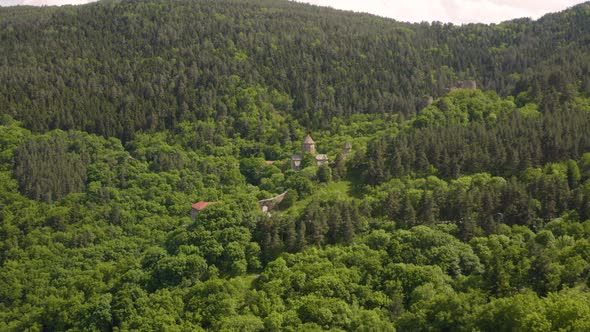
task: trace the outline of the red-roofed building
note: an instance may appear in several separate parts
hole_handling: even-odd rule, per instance
[[[217,203],[215,202],[210,202],[200,201],[192,205],[191,214],[191,218],[194,220],[198,214],[198,213],[204,209],[208,206]]]

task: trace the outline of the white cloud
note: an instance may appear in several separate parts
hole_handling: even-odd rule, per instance
[[[295,0],[302,2],[342,9],[368,13],[393,18],[400,21],[408,21],[413,22],[430,21],[452,22],[457,24],[477,22],[486,23],[495,23],[515,18],[530,17],[535,19],[549,12],[553,12],[565,9],[583,1],[584,0],[361,0]],[[92,2],[97,0],[0,0],[0,6],[23,5],[48,5],[81,4]]]
[[[48,5],[46,6],[53,5],[59,5],[70,4],[77,5],[84,4],[97,1],[98,0],[0,0],[0,6],[11,6],[22,5],[41,6]]]
[[[365,0],[361,1],[355,0],[295,0],[297,1],[346,10],[369,13],[381,16],[393,18],[400,21],[408,21],[413,22],[430,21],[452,22],[457,24],[478,22],[485,23],[496,23],[514,18],[529,17],[536,19],[547,13],[562,10],[582,2],[584,0],[522,0],[518,1],[512,0]]]

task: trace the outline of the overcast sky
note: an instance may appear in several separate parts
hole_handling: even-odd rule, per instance
[[[558,11],[565,9],[583,1],[584,0],[295,0],[302,2],[341,9],[372,13],[378,15],[393,18],[400,21],[408,21],[413,22],[430,21],[452,22],[457,24],[474,22],[489,23],[495,23],[514,18],[529,17],[536,19],[546,13]],[[36,5],[84,4],[94,0],[0,0],[0,5],[4,6],[21,4]]]
[[[401,21],[419,22],[424,21],[430,21],[452,22],[457,24],[478,22],[483,23],[496,23],[514,18],[529,17],[535,19],[547,13],[563,10],[576,4],[584,2],[584,0],[296,0],[303,2],[342,9],[365,12],[392,18]]]

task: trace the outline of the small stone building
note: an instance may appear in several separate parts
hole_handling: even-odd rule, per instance
[[[293,154],[291,157],[291,168],[294,170],[299,171],[301,168],[302,160],[302,156],[297,154]]]
[[[268,213],[268,212],[282,201],[287,193],[287,191],[286,191],[281,194],[271,198],[258,201],[259,207],[260,208],[262,212],[264,212]]]
[[[328,158],[326,154],[319,154],[315,156],[315,161],[317,166],[325,165],[328,164]]]
[[[200,201],[191,205],[191,219],[194,221],[197,215],[208,206],[217,203],[215,202],[210,202]]]

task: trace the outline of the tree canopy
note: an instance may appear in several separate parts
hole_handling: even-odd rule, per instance
[[[590,329],[590,38],[590,4],[582,4],[537,20],[519,19],[492,25],[413,24],[279,0],[101,1],[79,7],[0,7],[0,331],[123,331],[128,330],[205,331],[586,331]],[[329,160],[321,166],[300,145],[306,135],[313,136],[316,150]],[[262,210],[260,203],[286,192],[281,202]],[[475,80],[478,89],[457,89],[458,80]],[[291,169],[291,155],[302,157],[301,170]]]

